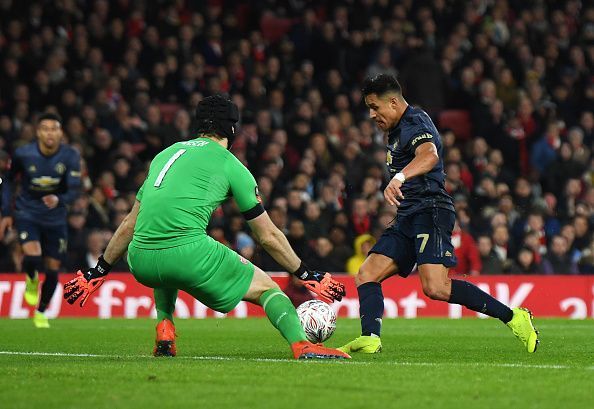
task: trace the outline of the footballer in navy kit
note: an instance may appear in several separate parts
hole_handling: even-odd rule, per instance
[[[39,117],[37,124],[37,141],[23,146],[15,150],[12,160],[10,172],[3,185],[3,199],[2,220],[0,224],[0,236],[9,228],[15,227],[24,253],[23,268],[26,274],[25,301],[30,305],[38,307],[35,313],[34,322],[37,327],[46,328],[50,326],[44,313],[54,293],[58,280],[58,272],[67,247],[67,205],[74,201],[80,190],[80,155],[76,150],[62,142],[62,131],[60,117],[54,114],[48,113]],[[46,272],[40,298],[38,292],[39,279],[37,274],[42,271]],[[18,187],[14,210],[12,208],[12,187],[16,183]]]
[[[531,312],[522,308],[511,309],[469,282],[448,278],[448,270],[456,264],[451,236],[455,220],[455,212],[452,200],[445,190],[441,138],[430,117],[421,109],[410,106],[403,97],[401,86],[395,78],[389,75],[380,74],[365,80],[362,92],[371,117],[381,130],[388,133],[387,163],[392,178],[384,191],[385,200],[391,205],[397,205],[397,215],[395,223],[387,228],[360,268],[355,280],[359,294],[362,335],[338,349],[347,352],[377,353],[381,351],[380,333],[384,306],[381,282],[394,274],[406,277],[410,274],[416,263],[424,294],[431,299],[463,305],[470,309],[499,319],[508,325],[530,353],[535,351],[538,343],[538,334],[533,326]]]

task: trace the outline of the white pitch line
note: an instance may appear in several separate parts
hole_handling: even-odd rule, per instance
[[[478,362],[470,363],[459,362],[461,363],[447,362],[440,363],[432,362],[387,361],[375,362],[368,362],[341,360],[308,360],[308,362],[323,363],[337,363],[351,365],[383,365],[406,366],[421,366],[428,367],[451,366],[482,367],[484,366],[529,369],[581,369],[594,370],[594,366],[590,367],[580,367],[564,365],[560,365],[508,363],[482,363]],[[0,351],[0,355],[37,356],[72,357],[122,359],[154,358],[152,356],[146,355],[121,355],[99,354],[70,353],[58,352],[33,352],[11,351]],[[270,358],[250,358],[236,357],[214,356],[178,356],[177,359],[186,359],[206,361],[234,361],[257,362],[292,363],[300,362],[299,360]]]

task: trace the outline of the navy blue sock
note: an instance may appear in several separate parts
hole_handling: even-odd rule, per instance
[[[58,283],[58,270],[51,270],[47,269],[45,279],[42,285],[41,292],[40,300],[38,308],[38,311],[44,312],[49,304],[53,296]]]
[[[513,318],[513,313],[511,309],[474,285],[468,282],[460,280],[452,280],[451,293],[449,303],[464,305],[471,310],[485,314],[498,319],[505,323],[509,322]]]
[[[384,299],[380,283],[373,282],[369,282],[361,285],[357,288],[360,305],[360,314],[362,331],[362,335],[369,336],[373,334],[380,336],[382,318],[384,310]]]
[[[41,256],[33,256],[25,255],[23,259],[23,263],[22,264],[24,272],[28,275],[29,278],[34,279],[36,272],[42,271],[43,261]]]

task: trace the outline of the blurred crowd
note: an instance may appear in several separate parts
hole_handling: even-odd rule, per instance
[[[233,152],[253,172],[271,219],[284,231],[298,254],[313,268],[354,274],[385,227],[394,220],[397,210],[384,202],[382,191],[387,181],[384,135],[371,123],[359,89],[364,76],[385,73],[398,75],[407,101],[426,110],[434,119],[443,139],[447,189],[455,201],[458,219],[453,239],[460,265],[451,274],[594,274],[594,164],[592,156],[594,137],[594,7],[582,1],[458,0],[411,1],[365,0],[326,1],[218,0],[201,1],[77,0],[35,1],[0,0],[0,168],[5,170],[15,149],[35,139],[35,118],[41,112],[54,111],[62,115],[65,140],[82,153],[84,190],[68,214],[69,244],[66,272],[93,265],[117,226],[130,209],[153,156],[173,142],[193,138],[192,119],[194,106],[207,94],[226,92],[241,109],[241,121]],[[268,271],[282,270],[254,241],[234,202],[228,202],[214,213],[208,233]],[[14,232],[0,246],[0,271],[20,271],[21,256]],[[443,119],[451,112],[464,114],[453,127]],[[124,260],[115,268],[123,272],[128,268]]]

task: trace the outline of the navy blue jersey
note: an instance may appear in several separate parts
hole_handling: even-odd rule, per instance
[[[12,161],[10,173],[3,184],[3,192],[4,196],[2,214],[7,216],[12,214],[11,204],[12,185],[20,174],[20,180],[15,212],[15,217],[32,220],[42,224],[54,224],[65,223],[67,212],[66,205],[72,203],[80,193],[80,154],[70,146],[62,144],[56,153],[50,156],[43,155],[39,149],[38,143],[34,142],[18,148],[15,152]],[[50,210],[43,202],[41,197],[55,193],[59,199],[58,205]]]
[[[408,165],[415,158],[415,149],[424,143],[431,142],[436,146],[439,157],[438,162],[431,171],[426,174],[407,179],[401,188],[404,197],[397,211],[399,216],[406,216],[426,208],[442,208],[454,211],[453,201],[445,189],[445,174],[443,170],[442,149],[442,144],[440,136],[430,117],[422,110],[408,105],[397,126],[389,132],[387,150],[387,163],[389,171],[392,177]]]

